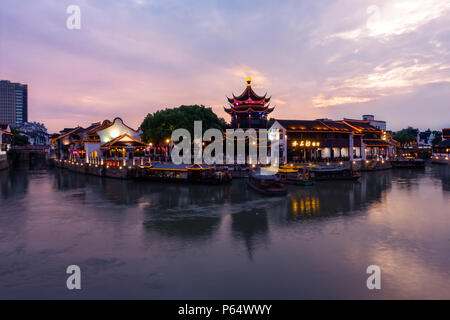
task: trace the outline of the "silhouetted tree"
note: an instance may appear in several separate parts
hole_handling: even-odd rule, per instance
[[[181,128],[187,129],[190,133],[192,138],[194,135],[194,121],[202,121],[202,128],[203,132],[212,127],[223,131],[226,127],[226,123],[224,119],[219,117],[213,112],[211,108],[207,108],[202,105],[183,105],[177,108],[169,108],[158,111],[152,114],[148,114],[142,123],[140,127],[143,132],[143,138],[145,142],[160,143],[171,137],[172,132],[176,129]]]

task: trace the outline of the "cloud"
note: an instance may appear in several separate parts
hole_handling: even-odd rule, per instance
[[[359,40],[366,37],[379,37],[387,39],[391,37],[415,31],[422,26],[448,13],[450,9],[450,2],[438,0],[430,0],[426,1],[420,0],[403,0],[401,1],[384,1],[381,6],[375,5],[368,6],[366,10],[367,18],[365,22],[353,29],[346,31],[335,33],[328,36],[327,39],[339,38],[349,40]]]
[[[413,61],[396,61],[386,65],[380,65],[374,68],[372,72],[365,74],[359,74],[353,77],[345,79],[328,79],[324,91],[328,92],[328,97],[324,94],[320,94],[312,98],[313,105],[317,107],[323,107],[334,106],[344,104],[358,103],[371,101],[394,93],[399,94],[412,92],[415,87],[442,82],[450,82],[450,64],[436,63],[422,64],[415,60]]]
[[[277,105],[272,117],[305,119],[356,114],[371,106],[380,118],[391,118],[390,106],[399,108],[400,100],[392,99],[402,94],[410,110],[421,110],[425,101],[416,97],[415,93],[443,101],[448,98],[443,90],[436,90],[434,86],[449,84],[450,42],[448,1],[394,1],[351,0],[315,1],[281,0],[276,2],[264,0],[258,2],[237,0],[221,1],[132,0],[122,1],[100,0],[73,0],[70,4],[78,4],[82,11],[82,28],[78,31],[68,31],[65,26],[67,2],[46,0],[26,1],[4,0],[5,4],[0,12],[0,78],[29,83],[30,101],[30,119],[48,123],[49,131],[58,131],[62,127],[70,127],[75,119],[80,124],[118,116],[133,126],[138,126],[146,114],[162,108],[195,103],[213,107],[218,114],[228,120],[221,107],[227,104],[226,95],[239,94],[245,89],[245,79],[250,75],[256,93],[272,95],[272,105]],[[449,111],[440,106],[440,115],[429,113],[435,124],[450,117]],[[424,121],[423,117],[414,116],[418,112],[410,112],[402,121],[407,125]],[[379,18],[375,7],[371,7],[374,3],[379,7]]]

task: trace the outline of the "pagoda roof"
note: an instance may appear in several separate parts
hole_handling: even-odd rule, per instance
[[[255,113],[264,112],[268,114],[272,112],[274,109],[274,107],[270,108],[269,106],[253,105],[243,105],[236,107],[234,106],[230,106],[230,108],[224,108],[224,111],[230,114],[237,113],[246,113],[251,112]]]
[[[229,103],[235,105],[236,103],[240,103],[255,102],[264,105],[270,102],[271,97],[267,97],[267,93],[263,96],[261,96],[255,93],[251,86],[251,78],[247,78],[247,86],[246,88],[241,95],[240,95],[236,97],[233,93],[233,98],[228,98]]]

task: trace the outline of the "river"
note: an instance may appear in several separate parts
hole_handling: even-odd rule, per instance
[[[115,180],[73,173],[63,169],[14,169],[0,172],[0,298],[63,299],[100,299],[104,298],[151,299],[399,299],[450,299],[450,166],[429,165],[425,170],[389,170],[363,174],[359,182],[321,182],[312,187],[289,186],[288,196],[279,198],[266,198],[247,188],[244,180],[234,180],[231,185],[212,186]],[[66,286],[66,267],[77,264],[81,269],[81,290],[68,290]],[[375,264],[381,268],[381,290],[368,290],[366,268]]]

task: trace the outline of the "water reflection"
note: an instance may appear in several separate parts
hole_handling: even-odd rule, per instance
[[[40,292],[44,280],[57,286],[58,278],[42,277],[41,271],[50,275],[57,269],[75,261],[85,265],[86,270],[105,269],[108,276],[98,279],[100,272],[89,280],[96,284],[96,295],[105,296],[104,286],[111,283],[108,292],[133,292],[140,297],[148,297],[148,288],[152,288],[152,297],[205,298],[200,292],[207,292],[217,298],[270,298],[275,291],[279,298],[298,297],[366,297],[369,293],[356,283],[364,283],[365,268],[372,263],[385,265],[388,297],[411,296],[413,285],[439,284],[450,290],[450,284],[445,278],[450,262],[446,254],[450,247],[448,214],[444,210],[450,203],[449,190],[450,170],[443,166],[429,166],[424,170],[391,170],[364,174],[359,182],[321,182],[312,187],[290,186],[287,197],[266,198],[248,189],[244,180],[234,180],[232,185],[214,186],[115,180],[82,175],[59,169],[45,171],[13,170],[0,172],[0,198],[2,209],[0,216],[0,255],[3,261],[0,271],[0,281],[16,288],[17,296],[27,296],[25,292]],[[402,270],[405,263],[418,272],[426,270],[427,274],[414,278],[413,271]],[[20,280],[37,276],[32,290]],[[129,277],[149,279],[143,289]],[[193,283],[184,276],[186,268],[198,282]],[[407,281],[402,274],[413,278],[407,290],[402,288]],[[110,268],[103,266],[107,261],[114,261]],[[428,296],[433,296],[432,288],[428,285]],[[267,288],[259,287],[254,283],[264,283]],[[51,298],[54,292],[48,289],[47,294]],[[36,262],[42,267],[34,268]]]

